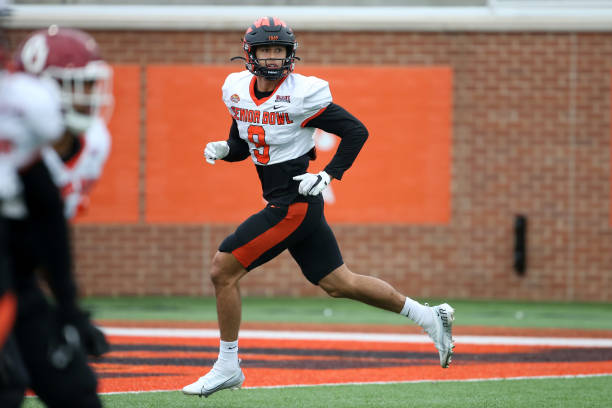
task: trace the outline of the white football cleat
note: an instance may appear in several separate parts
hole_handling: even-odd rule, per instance
[[[243,372],[239,366],[235,369],[219,368],[216,362],[210,372],[200,378],[195,382],[186,386],[182,390],[185,395],[195,395],[207,397],[216,392],[225,389],[240,389],[245,379]]]
[[[449,305],[445,303],[430,308],[434,316],[434,324],[429,328],[425,330],[431,338],[439,352],[440,364],[442,368],[447,368],[451,362],[451,358],[453,353],[454,343],[452,336],[452,327],[454,319],[454,309]]]

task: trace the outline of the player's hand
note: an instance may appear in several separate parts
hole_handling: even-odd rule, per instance
[[[298,192],[303,195],[311,195],[315,196],[320,194],[329,184],[331,181],[331,177],[324,171],[322,171],[317,174],[307,173],[293,177],[293,180],[300,181]]]
[[[4,163],[0,163],[0,200],[4,199],[8,199],[16,196],[21,190],[21,185],[17,174],[9,165]]]
[[[81,334],[83,346],[87,354],[96,357],[100,357],[104,354],[110,351],[110,346],[103,332],[90,321],[88,321],[87,324],[79,329],[79,333]]]
[[[70,326],[75,328],[78,333],[80,344],[86,354],[97,357],[101,356],[110,350],[110,346],[103,332],[93,324],[89,317],[89,313],[77,308],[64,309],[60,308],[59,312],[60,316],[60,323],[62,327]]]
[[[204,156],[207,162],[211,164],[215,164],[215,161],[222,159],[228,155],[230,149],[228,143],[225,141],[218,141],[214,142],[209,142],[206,146],[204,150]]]

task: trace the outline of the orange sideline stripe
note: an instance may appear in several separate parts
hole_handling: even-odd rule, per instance
[[[596,375],[610,375],[612,371],[612,361],[510,361],[506,362],[470,360],[462,360],[462,354],[479,353],[495,353],[536,352],[553,349],[557,347],[465,345],[457,344],[455,357],[450,368],[442,369],[438,366],[437,355],[431,343],[411,344],[339,341],[309,341],[287,340],[280,344],[275,340],[243,339],[241,343],[244,360],[243,369],[246,376],[245,387],[278,387],[289,386],[378,382],[402,382],[488,379]],[[211,368],[204,365],[181,365],[181,359],[214,361],[217,353],[202,351],[193,352],[174,350],[113,351],[104,357],[113,358],[155,358],[168,359],[168,365],[151,363],[143,365],[99,361],[93,360],[92,364],[99,377],[99,392],[139,392],[169,390],[178,390]],[[367,367],[347,369],[329,369],[249,367],[248,360],[291,360],[295,366],[299,360],[329,360],[325,355],[313,356],[279,356],[272,354],[247,353],[247,348],[285,348],[359,350],[418,351],[431,353],[431,360],[423,359],[418,364],[398,367]],[[217,348],[217,339],[163,338],[109,336],[110,344],[136,344],[198,346]],[[387,361],[396,361],[392,357]]]
[[[433,359],[431,364],[409,367],[362,368],[333,370],[297,369],[243,368],[246,378],[245,387],[312,385],[358,382],[400,382],[430,380],[452,380],[525,377],[602,374],[612,374],[612,362],[572,363],[500,363],[464,365],[454,363],[449,369],[441,369]],[[94,365],[97,374],[121,369],[132,374],[143,373],[141,377],[135,376],[100,379],[99,392],[119,392],[165,390],[178,390],[206,372],[211,367],[187,366],[171,366],[121,367],[114,365]],[[156,372],[156,376],[149,375]],[[159,376],[162,372],[166,376]]]
[[[245,268],[268,250],[279,243],[296,230],[303,220],[306,214],[308,207],[307,203],[298,202],[289,206],[287,214],[283,220],[273,227],[244,245],[236,249],[232,252],[235,257]]]

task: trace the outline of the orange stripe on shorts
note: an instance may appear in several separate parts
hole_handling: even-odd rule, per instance
[[[263,233],[244,245],[234,250],[232,253],[236,258],[245,268],[267,251],[288,237],[291,233],[295,231],[302,222],[305,217],[308,208],[308,204],[300,201],[289,206],[286,216],[276,225]]]

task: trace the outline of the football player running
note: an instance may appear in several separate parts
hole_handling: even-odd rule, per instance
[[[215,290],[220,338],[220,349],[217,361],[207,374],[183,388],[184,394],[206,396],[223,389],[239,388],[245,379],[238,360],[238,337],[241,318],[241,303],[239,280],[254,268],[263,264],[288,249],[306,278],[313,284],[318,285],[332,297],[348,298],[409,317],[428,333],[439,352],[441,367],[448,367],[453,350],[452,327],[455,311],[447,303],[432,307],[419,303],[405,296],[381,279],[354,273],[344,264],[336,239],[324,216],[322,192],[333,180],[340,180],[353,163],[368,137],[368,131],[360,121],[340,106],[333,102],[328,83],[323,80],[294,73],[297,44],[293,31],[283,21],[273,17],[263,17],[254,22],[246,31],[243,42],[247,70],[228,75],[222,88],[223,99],[233,120],[227,140],[208,143],[204,150],[205,159],[212,164],[217,160],[238,161],[250,157],[254,163],[262,186],[263,196],[268,203],[263,210],[251,216],[221,243],[212,261],[211,278]],[[308,173],[309,161],[316,157],[313,135],[316,127],[342,138],[335,154],[322,172]]]
[[[11,88],[8,107],[0,110],[5,115],[0,126],[22,144],[15,144],[15,154],[29,148],[18,166],[21,191],[11,200],[3,201],[3,214],[9,219],[10,251],[18,310],[14,333],[29,376],[29,386],[48,407],[101,407],[97,392],[97,380],[93,371],[88,365],[86,355],[100,356],[110,348],[102,332],[92,324],[87,313],[80,308],[72,268],[69,233],[62,197],[57,185],[57,176],[50,174],[49,167],[40,157],[49,153],[41,150],[41,140],[52,141],[55,146],[63,145],[68,132],[74,133],[74,126],[70,118],[81,111],[88,112],[87,97],[95,87],[97,69],[88,69],[90,62],[99,60],[96,54],[97,47],[92,38],[81,32],[64,35],[55,27],[42,34],[37,32],[27,38],[17,53],[16,66],[21,72],[10,74],[9,78],[23,78],[21,87]],[[55,93],[54,116],[41,110],[47,99],[33,86],[25,86],[29,82],[45,84]],[[50,304],[38,283],[37,271],[42,273],[54,297],[54,305]],[[74,148],[74,141],[66,151],[84,151],[83,147]],[[68,98],[67,90],[70,86],[77,91]],[[46,36],[60,35],[60,41],[50,40]],[[70,68],[68,73],[63,72],[61,63]]]

